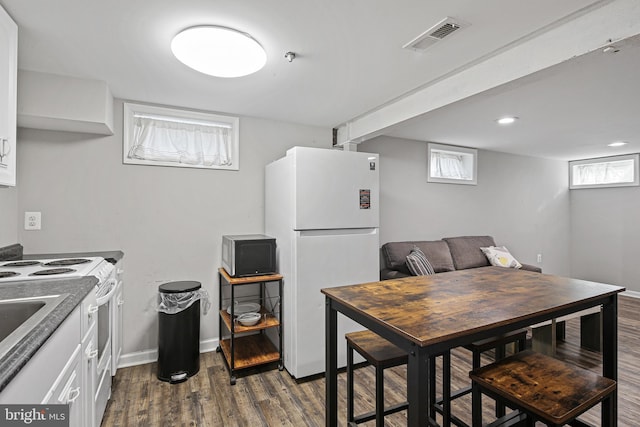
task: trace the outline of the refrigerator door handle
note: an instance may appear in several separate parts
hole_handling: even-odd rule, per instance
[[[300,237],[311,237],[326,236],[359,235],[374,235],[378,233],[378,228],[350,228],[346,229],[329,229],[307,230],[296,230],[299,234]]]

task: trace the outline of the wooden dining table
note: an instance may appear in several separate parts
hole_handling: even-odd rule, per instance
[[[617,381],[617,295],[626,289],[619,286],[501,267],[484,267],[458,271],[322,289],[325,296],[326,406],[326,427],[338,426],[338,372],[337,347],[344,344],[344,337],[338,337],[337,330],[338,313],[345,315],[406,351],[408,355],[407,375],[408,426],[427,426],[435,423],[435,414],[429,404],[431,395],[428,360],[432,357],[463,345],[597,306],[602,308],[602,375]],[[617,426],[617,393],[610,398],[601,404],[602,426]]]

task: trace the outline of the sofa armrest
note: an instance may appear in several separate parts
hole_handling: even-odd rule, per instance
[[[411,276],[397,270],[385,269],[380,270],[380,280],[384,280],[397,279],[407,277]]]
[[[523,270],[535,272],[542,273],[542,269],[539,267],[527,264],[522,264],[522,265],[521,269]]]

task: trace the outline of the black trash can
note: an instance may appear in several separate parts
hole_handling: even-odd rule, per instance
[[[157,375],[158,379],[174,383],[185,381],[199,371],[200,302],[199,292],[201,284],[195,281],[177,281],[163,284],[159,286],[158,310],[159,314],[158,352]]]

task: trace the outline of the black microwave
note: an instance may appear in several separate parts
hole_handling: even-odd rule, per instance
[[[276,273],[276,239],[268,236],[255,234],[253,235],[222,235],[222,265],[231,277],[239,277],[261,275]]]

